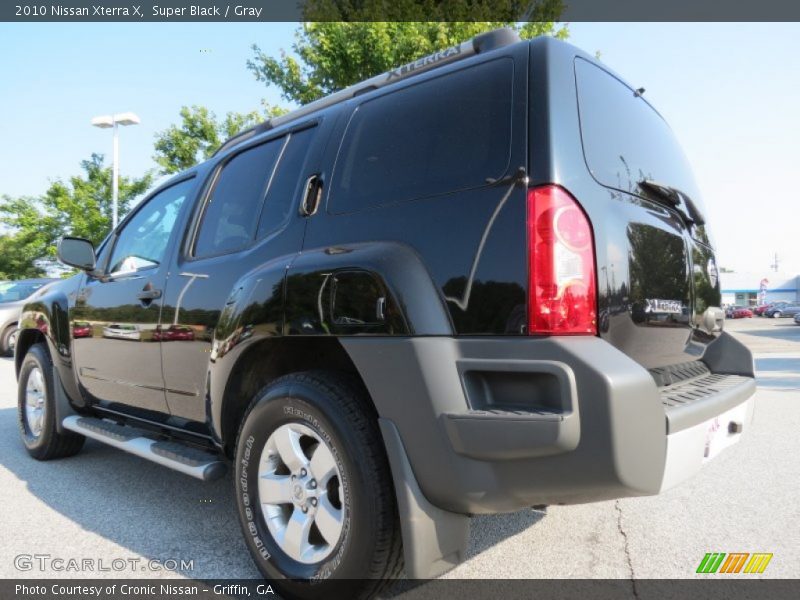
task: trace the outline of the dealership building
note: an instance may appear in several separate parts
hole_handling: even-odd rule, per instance
[[[723,305],[730,305],[753,306],[760,303],[759,293],[763,285],[766,289],[765,298],[766,303],[781,301],[793,302],[800,301],[800,291],[798,287],[800,276],[771,272],[767,273],[743,272],[723,272],[719,274]]]

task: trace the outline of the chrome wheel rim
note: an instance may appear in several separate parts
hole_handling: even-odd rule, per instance
[[[304,564],[312,564],[323,560],[332,554],[341,537],[345,520],[344,491],[340,471],[331,448],[312,428],[299,423],[288,423],[277,428],[268,438],[261,455],[258,473],[258,487],[259,501],[265,522],[273,538],[282,551],[294,560]]]
[[[13,352],[15,348],[18,335],[18,331],[14,330],[9,336],[7,342],[8,348],[13,354]]]
[[[27,380],[25,394],[25,416],[29,432],[34,438],[38,438],[41,433],[43,424],[45,397],[45,386],[43,374],[39,367],[33,367],[29,373]]]

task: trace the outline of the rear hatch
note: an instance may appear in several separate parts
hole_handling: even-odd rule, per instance
[[[703,204],[689,164],[672,131],[662,117],[643,97],[643,90],[635,90],[593,62],[576,57],[575,68],[581,136],[585,161],[594,181],[601,186],[586,199],[579,197],[593,224],[597,249],[598,325],[601,336],[646,367],[653,368],[698,360],[722,327],[720,306],[721,298],[714,252],[708,237]]]

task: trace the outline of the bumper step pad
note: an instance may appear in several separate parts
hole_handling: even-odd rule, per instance
[[[741,403],[751,396],[755,388],[755,379],[739,375],[707,373],[698,377],[660,388],[661,400],[666,412],[668,433],[673,433],[704,421]]]

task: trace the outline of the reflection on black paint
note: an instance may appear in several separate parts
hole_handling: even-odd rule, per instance
[[[280,331],[282,319],[282,281],[273,285],[267,299],[262,302],[252,302],[238,310],[236,302],[229,304],[220,312],[214,337],[214,341],[211,353],[211,360],[215,361],[222,357],[238,345],[254,336],[257,326],[260,333],[267,336],[280,335]]]
[[[514,334],[521,334],[527,321],[526,313],[525,290],[517,283],[491,281],[483,282],[477,281],[473,284],[469,304],[466,310],[459,309],[453,302],[449,302],[452,317],[457,331],[465,334],[490,332]],[[467,277],[459,277],[449,280],[443,287],[444,294],[449,297],[460,297],[466,285]]]
[[[716,270],[714,259],[713,251],[706,247],[697,245],[693,249],[693,258],[694,266],[693,271],[696,313],[699,318],[708,307],[721,307],[721,292],[718,279],[712,284],[709,274],[709,267],[712,266]]]
[[[364,270],[344,270],[340,271],[319,271],[290,275],[287,284],[292,291],[291,302],[286,307],[286,335],[349,335],[370,334],[389,335],[406,333],[408,329],[400,310],[390,291],[378,277]]]
[[[691,300],[687,272],[688,263],[684,238],[649,225],[632,224],[628,226],[629,258],[631,314],[634,322],[668,326],[684,326],[688,321],[688,313]],[[647,300],[654,299],[679,302],[683,305],[682,314],[661,313],[653,311]]]

